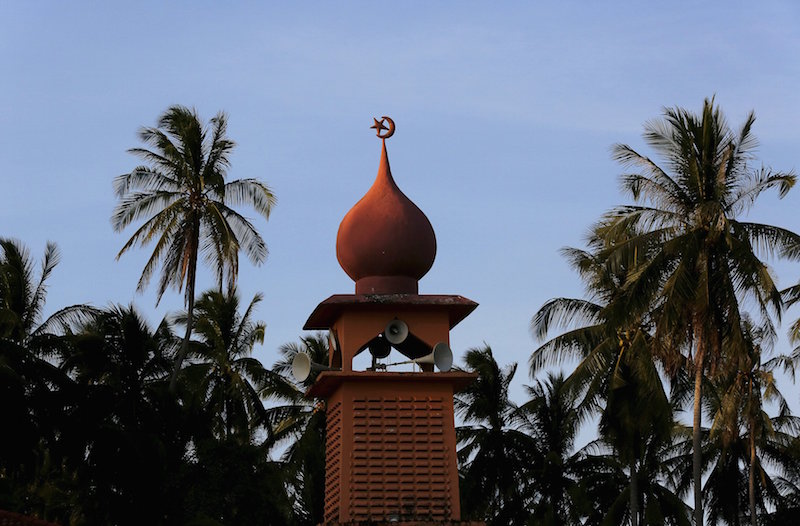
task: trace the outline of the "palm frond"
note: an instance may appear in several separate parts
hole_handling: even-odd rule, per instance
[[[778,256],[793,260],[800,258],[800,235],[786,229],[769,225],[749,222],[741,222],[730,220],[731,233],[742,239],[748,239],[758,252],[768,257]]]
[[[117,233],[125,228],[134,221],[162,210],[182,201],[183,197],[180,193],[167,191],[149,191],[147,192],[136,192],[128,193],[121,201],[114,210],[112,216],[112,226]]]
[[[66,307],[60,309],[51,315],[33,331],[32,336],[38,336],[46,334],[62,334],[76,331],[79,327],[83,326],[101,314],[101,310],[89,305],[81,304],[77,304]]]
[[[577,325],[594,324],[600,321],[601,306],[592,302],[580,299],[568,298],[554,298],[547,301],[537,312],[531,322],[531,331],[537,339],[541,340],[546,337],[553,326],[561,328]]]
[[[149,166],[142,165],[135,168],[129,173],[120,175],[113,180],[113,188],[115,196],[120,199],[125,197],[129,193],[135,190],[149,192],[161,190],[166,191],[176,192],[180,190],[178,183],[175,179],[170,177],[162,172]],[[146,152],[151,155],[157,155],[147,150],[135,150],[128,150],[132,153]]]
[[[224,197],[225,204],[229,206],[236,206],[240,205],[251,206],[261,215],[266,219],[268,219],[272,209],[275,205],[277,201],[275,196],[271,189],[265,184],[259,180],[250,178],[231,181],[225,184]]]
[[[797,182],[797,176],[792,172],[774,172],[770,169],[762,166],[759,170],[748,176],[748,184],[740,188],[737,188],[729,203],[726,203],[726,210],[730,213],[734,215],[742,213],[752,207],[758,197],[764,192],[777,186],[779,198],[783,198]]]
[[[549,340],[536,349],[531,355],[529,362],[529,373],[532,378],[539,369],[547,364],[558,365],[569,359],[581,359],[590,353],[604,338],[606,334],[606,327],[602,325],[583,327],[567,331]]]
[[[263,239],[254,226],[245,218],[234,210],[224,205],[219,207],[230,227],[240,241],[241,246],[252,263],[258,265],[264,262],[268,255],[268,251],[267,246]]]

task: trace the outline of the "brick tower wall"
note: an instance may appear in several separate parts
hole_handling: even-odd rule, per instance
[[[397,381],[380,381],[379,373],[375,381],[344,384],[328,399],[327,428],[325,522],[332,523],[371,521],[429,521],[442,522],[460,519],[460,514],[453,406],[453,386],[443,382],[405,384]],[[403,375],[385,375],[387,379]]]

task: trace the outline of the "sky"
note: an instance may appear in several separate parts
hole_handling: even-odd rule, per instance
[[[127,149],[140,146],[136,133],[175,103],[195,108],[205,121],[221,110],[229,114],[229,136],[238,144],[231,158],[230,178],[258,177],[273,189],[279,201],[268,221],[253,218],[271,250],[267,263],[255,268],[242,256],[239,285],[243,300],[265,294],[255,317],[267,323],[266,339],[254,355],[269,366],[276,360],[279,345],[299,339],[306,319],[318,303],[332,294],[354,292],[354,284],[336,263],[335,242],[340,219],[371,186],[378,168],[380,142],[369,128],[373,117],[392,116],[398,130],[386,145],[397,185],[428,215],[437,235],[438,252],[433,268],[420,282],[420,293],[464,295],[481,305],[450,334],[457,362],[468,348],[489,344],[500,364],[520,363],[511,396],[523,401],[528,357],[538,344],[529,332],[530,318],[548,298],[584,295],[581,283],[558,253],[565,246],[582,247],[590,225],[613,206],[629,202],[617,186],[623,168],[612,161],[609,147],[620,142],[651,155],[641,136],[643,124],[675,105],[699,112],[705,98],[714,96],[735,128],[755,109],[759,162],[779,170],[795,170],[800,160],[800,6],[793,2],[665,2],[655,7],[639,2],[223,2],[0,2],[0,236],[21,239],[38,261],[48,240],[58,243],[63,259],[50,279],[47,313],[70,304],[136,304],[155,327],[162,317],[183,307],[181,294],[169,290],[156,308],[154,283],[141,295],[135,288],[150,248],[133,250],[116,261],[116,255],[134,229],[115,234],[109,220],[116,203],[111,180],[138,165]],[[783,199],[764,194],[747,218],[800,231],[800,187]],[[800,265],[771,262],[782,287],[798,282]],[[213,276],[201,270],[197,288],[212,287]],[[784,385],[793,400],[798,401],[797,387]],[[790,350],[783,337],[775,351]],[[785,317],[789,322],[800,316],[797,309]]]

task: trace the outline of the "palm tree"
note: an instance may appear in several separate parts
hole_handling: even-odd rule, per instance
[[[10,390],[15,384],[19,389],[18,394],[24,397],[32,394],[31,389],[39,389],[44,394],[64,379],[57,368],[46,359],[59,352],[64,343],[55,333],[91,316],[95,311],[87,306],[77,305],[59,310],[42,323],[41,319],[47,295],[47,280],[60,259],[56,244],[48,243],[43,257],[40,274],[37,279],[34,272],[34,263],[25,247],[18,241],[0,238],[0,373],[6,380],[0,385]],[[10,405],[18,409],[26,408],[28,404]],[[26,424],[31,424],[26,417]]]
[[[634,341],[627,350],[626,354],[614,373],[608,373],[602,384],[605,402],[599,425],[599,433],[612,447],[617,457],[628,466],[630,525],[636,526],[648,516],[647,509],[641,506],[642,501],[648,503],[646,489],[651,486],[659,471],[649,471],[658,465],[648,461],[648,454],[653,455],[653,449],[664,448],[670,444],[673,424],[672,411],[649,352],[649,346],[643,341]]]
[[[796,524],[800,522],[800,472],[797,461],[794,466],[782,476],[776,478],[776,483],[782,492],[781,501],[777,509],[765,517],[764,524],[771,526],[780,526],[788,524]],[[795,437],[789,447],[789,452],[796,461],[800,460],[800,437]]]
[[[227,279],[229,291],[234,287],[238,269],[238,252],[242,248],[254,264],[261,264],[267,256],[266,244],[250,221],[230,207],[238,205],[250,206],[267,219],[276,200],[272,192],[264,183],[254,179],[243,179],[226,182],[229,157],[235,143],[226,137],[227,119],[225,113],[219,113],[209,121],[210,129],[203,126],[195,110],[173,105],[160,117],[156,128],[144,127],[139,132],[140,140],[153,149],[135,148],[128,150],[146,163],[114,179],[114,189],[119,201],[111,219],[114,231],[121,231],[133,222],[146,218],[119,252],[117,258],[137,244],[143,246],[155,240],[155,247],[143,270],[137,289],[141,291],[146,287],[157,267],[161,266],[161,275],[157,292],[157,304],[169,285],[181,291],[185,282],[185,304],[189,306],[184,341],[171,381],[174,389],[176,376],[187,353],[193,327],[193,322],[197,261],[201,253],[216,275],[220,291]]]
[[[60,252],[54,243],[47,242],[38,279],[34,275],[34,264],[27,249],[18,241],[12,239],[0,238],[0,338],[25,346],[32,352],[39,354],[51,352],[44,348],[48,342],[55,343],[49,337],[65,328],[72,327],[88,319],[99,311],[86,305],[74,305],[60,309],[45,320],[41,320],[47,296],[47,281],[60,260]]]
[[[601,438],[585,446],[581,451],[581,460],[576,463],[575,475],[579,480],[588,501],[593,504],[583,524],[587,526],[602,526],[626,524],[628,519],[634,520],[630,504],[631,493],[636,492],[640,501],[638,524],[650,526],[672,525],[677,526],[690,526],[691,510],[672,487],[672,474],[676,461],[676,450],[671,437],[665,442],[655,435],[649,435],[639,447],[641,454],[638,464],[639,478],[630,477],[630,465],[617,454],[617,446]],[[632,487],[635,479],[637,488]]]
[[[664,170],[649,158],[624,145],[614,146],[614,159],[637,170],[622,176],[622,187],[641,205],[620,206],[608,214],[608,235],[615,239],[619,232],[642,232],[608,249],[607,255],[610,265],[625,265],[633,270],[625,285],[627,310],[639,313],[652,311],[655,324],[655,338],[662,349],[684,349],[694,378],[693,443],[693,478],[696,525],[703,525],[701,441],[702,378],[742,349],[740,302],[747,298],[757,307],[761,326],[767,333],[775,332],[770,315],[780,316],[782,303],[771,273],[756,253],[781,254],[797,258],[800,236],[775,226],[740,221],[736,218],[749,209],[764,190],[777,187],[782,198],[795,183],[797,178],[791,173],[777,173],[765,168],[754,170],[750,166],[756,141],[751,132],[755,117],[751,112],[738,134],[731,130],[712,99],[705,101],[701,116],[681,108],[665,109],[664,120],[646,123],[644,138],[666,161],[668,169]]]
[[[530,359],[530,373],[533,377],[541,366],[571,358],[580,360],[565,383],[583,396],[579,408],[583,413],[601,411],[600,434],[615,450],[618,457],[627,464],[629,475],[629,506],[631,525],[637,526],[640,513],[639,479],[645,480],[650,474],[640,472],[639,466],[647,442],[662,443],[669,440],[672,423],[671,409],[654,361],[652,339],[646,319],[626,311],[622,302],[628,271],[624,266],[610,267],[602,257],[603,250],[614,243],[596,234],[604,229],[600,224],[589,239],[590,251],[567,248],[562,251],[584,280],[590,299],[554,298],[545,303],[532,319],[531,328],[538,340],[544,339],[555,326],[567,331],[547,341],[534,351]],[[631,236],[630,232],[623,237],[613,242],[619,242]]]
[[[256,429],[266,424],[267,413],[261,400],[261,392],[277,380],[274,374],[264,368],[260,361],[250,356],[256,343],[263,343],[265,323],[252,321],[252,316],[256,307],[262,299],[262,294],[256,294],[241,314],[239,298],[235,290],[228,293],[212,290],[202,293],[197,302],[197,316],[196,333],[201,339],[192,346],[194,362],[185,368],[186,380],[200,399],[205,410],[214,420],[213,427],[217,437],[242,443],[249,443]],[[188,315],[179,319],[179,323],[187,323]]]
[[[298,525],[311,526],[321,523],[324,518],[326,418],[325,405],[320,401],[307,399],[303,394],[314,382],[320,371],[313,371],[305,381],[298,383],[291,375],[291,362],[298,353],[307,353],[314,363],[328,363],[329,355],[328,338],[322,332],[302,337],[299,343],[292,342],[279,346],[280,358],[271,369],[283,379],[283,384],[274,385],[261,395],[277,399],[282,404],[267,409],[271,423],[273,444],[289,443],[281,457],[288,482],[295,498],[294,513]]]
[[[461,446],[458,456],[461,467],[461,498],[466,516],[486,520],[488,525],[507,524],[523,524],[530,514],[528,507],[533,500],[532,490],[533,473],[530,469],[532,458],[538,451],[531,437],[519,430],[524,421],[517,414],[519,408],[509,399],[508,389],[517,370],[516,363],[501,369],[495,360],[490,346],[468,350],[464,359],[468,369],[477,373],[479,377],[455,397],[455,408],[466,425],[456,428],[456,435]]]
[[[563,524],[581,524],[580,517],[585,515],[587,506],[586,495],[577,478],[582,454],[573,450],[583,415],[578,409],[577,391],[567,384],[563,374],[548,373],[546,378],[527,388],[529,400],[519,408],[518,415],[525,421],[520,430],[537,446],[537,452],[532,457],[532,482],[537,496],[532,505],[532,516],[536,518],[533,524],[551,526]]]
[[[0,477],[10,481],[13,493],[21,494],[19,511],[34,513],[52,517],[53,500],[58,500],[57,491],[53,491],[48,476],[59,469],[59,460],[53,449],[60,433],[59,427],[66,403],[64,394],[70,386],[70,380],[55,364],[53,359],[65,350],[66,342],[61,335],[63,330],[91,317],[97,311],[85,305],[76,305],[60,309],[42,322],[47,292],[47,281],[60,259],[56,244],[48,243],[42,260],[40,274],[36,275],[35,264],[28,251],[19,241],[0,238],[0,401],[0,419],[11,432],[0,434]]]
[[[140,523],[161,524],[165,516],[180,513],[179,490],[175,485],[190,438],[180,419],[176,400],[167,393],[167,379],[180,342],[173,334],[169,322],[165,319],[154,332],[133,306],[111,306],[99,313],[69,337],[71,344],[60,366],[74,379],[75,385],[66,394],[69,404],[62,426],[59,446],[64,449],[70,466],[76,472],[80,509],[90,522],[111,524],[134,520]]]
[[[707,499],[713,504],[710,519],[715,520],[718,515],[729,524],[739,524],[739,516],[749,515],[750,524],[754,526],[758,523],[758,516],[766,515],[769,504],[777,508],[781,503],[781,495],[777,484],[765,466],[781,467],[790,472],[799,464],[791,453],[791,443],[800,430],[800,419],[791,415],[787,402],[777,387],[773,371],[778,365],[788,363],[789,357],[779,356],[762,364],[763,336],[745,319],[743,328],[747,353],[743,353],[715,378],[707,404],[713,411],[713,423],[709,431],[710,455],[716,462],[706,484]],[[774,417],[769,416],[765,403],[776,404],[780,413]]]

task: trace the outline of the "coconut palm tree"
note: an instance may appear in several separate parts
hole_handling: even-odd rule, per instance
[[[281,457],[288,483],[295,498],[294,515],[299,526],[312,526],[320,523],[324,520],[326,416],[324,402],[306,399],[303,393],[313,384],[320,371],[312,371],[310,377],[299,383],[291,376],[291,364],[295,356],[302,352],[308,354],[312,362],[326,364],[329,358],[328,337],[322,333],[301,337],[299,343],[292,342],[279,346],[280,359],[272,366],[272,371],[280,376],[284,381],[282,386],[270,388],[261,395],[276,399],[280,404],[267,410],[271,424],[273,444],[289,443]]]
[[[780,506],[782,497],[773,473],[767,472],[767,466],[791,473],[800,465],[800,459],[793,458],[791,446],[800,429],[800,419],[792,416],[787,403],[777,386],[773,371],[778,365],[787,363],[788,357],[782,355],[762,363],[763,336],[745,319],[743,328],[747,352],[740,354],[713,381],[709,394],[707,404],[713,415],[713,423],[709,431],[708,458],[714,463],[705,488],[707,499],[711,504],[710,519],[715,522],[718,517],[727,524],[739,524],[740,518],[748,515],[751,526],[758,524],[758,517],[766,515],[768,509]],[[776,405],[779,413],[772,418],[767,412],[767,404]]]
[[[667,449],[670,443],[673,424],[671,408],[645,342],[634,341],[617,367],[615,372],[606,374],[606,379],[601,384],[604,402],[599,424],[599,433],[613,449],[617,458],[628,466],[629,482],[628,491],[631,526],[636,526],[648,516],[647,509],[642,503],[649,504],[652,493],[647,493],[647,488],[654,489],[653,483],[658,475],[657,465],[648,456],[660,452],[659,448]],[[652,512],[645,523],[654,524]]]
[[[32,394],[40,401],[57,386],[66,380],[57,368],[45,359],[56,352],[63,342],[52,334],[61,324],[76,320],[85,312],[82,307],[76,306],[59,311],[42,323],[41,318],[44,309],[47,289],[46,282],[59,260],[58,250],[54,244],[48,242],[42,262],[41,270],[38,280],[34,272],[34,263],[25,247],[18,241],[0,238],[0,376],[4,402],[4,421],[15,427],[15,433],[6,433],[4,439],[19,443],[36,422],[35,408],[31,407]],[[11,453],[15,448],[5,447],[0,450]]]
[[[55,350],[46,348],[48,343],[56,343],[51,336],[63,329],[72,327],[90,318],[99,311],[87,305],[74,305],[60,309],[45,320],[41,319],[44,310],[47,294],[47,281],[60,260],[59,250],[54,243],[47,243],[38,278],[34,274],[34,263],[27,249],[18,241],[12,239],[0,238],[0,338],[23,345],[31,352],[40,356],[49,354]]]
[[[494,359],[491,347],[468,349],[465,358],[466,368],[478,373],[478,378],[464,390],[456,395],[455,408],[466,424],[456,429],[459,445],[458,457],[461,468],[461,499],[464,515],[487,521],[488,525],[511,524],[525,524],[530,514],[529,506],[533,501],[532,485],[534,474],[531,470],[533,458],[539,451],[531,437],[520,429],[523,421],[517,414],[519,408],[510,400],[508,390],[517,368],[515,363],[502,369]]]
[[[771,316],[780,316],[781,298],[770,271],[759,255],[776,253],[797,258],[800,236],[779,227],[739,221],[739,217],[751,207],[762,192],[775,187],[782,198],[796,182],[795,174],[774,172],[766,168],[752,169],[753,150],[757,143],[751,131],[755,118],[751,112],[738,132],[731,130],[712,98],[704,102],[702,113],[697,115],[681,108],[665,109],[663,119],[645,124],[644,140],[664,158],[666,170],[625,144],[613,147],[614,159],[633,168],[633,172],[622,176],[622,186],[638,204],[615,208],[606,218],[610,225],[606,232],[613,238],[632,230],[641,233],[608,249],[606,256],[610,265],[624,265],[633,270],[625,284],[627,309],[631,312],[654,312],[655,341],[664,349],[683,349],[694,378],[693,441],[693,478],[696,525],[703,525],[701,441],[702,385],[704,374],[712,372],[742,348],[740,301],[747,299],[758,309],[759,325],[767,332],[774,333]]]
[[[530,510],[536,525],[551,526],[563,524],[580,524],[587,507],[586,495],[577,477],[579,464],[583,455],[573,450],[582,419],[582,415],[578,408],[577,392],[568,385],[563,374],[548,373],[547,377],[527,387],[529,400],[518,409],[517,414],[523,421],[520,430],[535,447],[534,452],[529,458],[531,472],[528,476],[536,495]]]
[[[800,523],[800,472],[795,468],[785,475],[774,478],[781,491],[782,495],[781,501],[777,509],[764,517],[764,524],[771,526],[782,526],[788,524],[796,524]],[[800,459],[800,438],[796,437],[790,447],[791,453],[795,459]]]
[[[215,290],[208,290],[201,295],[196,304],[197,313],[196,334],[200,339],[192,345],[192,363],[185,368],[185,378],[192,391],[199,397],[206,413],[212,417],[215,434],[218,438],[226,440],[238,440],[241,444],[249,443],[255,431],[266,424],[267,413],[261,400],[261,393],[276,379],[274,374],[264,368],[260,361],[251,356],[254,346],[264,341],[265,323],[251,320],[255,309],[262,299],[262,294],[256,294],[242,313],[239,312],[240,304],[238,295],[235,290],[225,293]],[[188,323],[188,312],[177,320],[180,324]]]
[[[82,325],[68,338],[71,344],[60,365],[74,381],[74,387],[65,393],[69,403],[59,445],[66,450],[70,465],[76,472],[79,482],[77,491],[82,512],[90,522],[113,523],[135,519],[139,522],[157,524],[180,509],[173,482],[184,461],[184,454],[190,437],[180,424],[177,402],[167,393],[167,381],[179,343],[166,319],[153,331],[133,306],[110,306]]]
[[[196,273],[200,254],[216,274],[219,290],[227,280],[229,291],[234,287],[238,270],[238,252],[243,249],[253,264],[261,264],[267,256],[266,244],[251,222],[232,208],[238,205],[250,206],[266,219],[275,203],[274,193],[265,184],[255,179],[242,179],[226,182],[229,156],[236,143],[226,137],[227,116],[220,112],[204,127],[195,110],[180,106],[172,106],[159,117],[157,127],[143,127],[138,136],[149,148],[133,148],[128,150],[146,163],[114,179],[114,189],[119,201],[111,219],[114,230],[120,232],[133,222],[146,219],[117,254],[117,258],[134,246],[155,243],[154,249],[144,268],[137,289],[143,291],[160,265],[161,275],[157,291],[157,304],[169,285],[181,291],[185,283],[185,303],[188,307],[184,343],[172,377],[170,388],[174,388],[177,373],[187,353],[193,327]]]
[[[53,491],[50,476],[59,477],[59,458],[53,449],[61,430],[66,402],[64,394],[70,388],[70,379],[54,364],[54,359],[65,351],[66,343],[61,331],[89,318],[97,312],[88,306],[76,305],[60,309],[42,322],[47,293],[47,282],[60,259],[56,244],[47,243],[39,274],[35,272],[35,263],[22,243],[11,239],[0,238],[0,401],[0,422],[14,432],[0,433],[0,477],[11,483],[12,492],[24,494],[20,511],[41,513],[49,517],[53,517],[53,501],[58,499],[58,491]]]
[[[534,375],[543,364],[560,362],[565,359],[578,359],[578,364],[565,383],[581,395],[580,412],[601,412],[600,433],[606,444],[613,447],[618,458],[627,464],[629,476],[628,494],[631,525],[637,526],[640,513],[639,479],[646,479],[650,474],[639,472],[645,446],[650,440],[659,443],[669,442],[672,425],[671,409],[654,361],[652,340],[646,318],[624,310],[624,286],[629,272],[623,266],[610,267],[602,258],[603,251],[613,242],[596,234],[604,229],[600,224],[589,239],[590,251],[567,248],[562,251],[585,282],[590,299],[558,298],[547,301],[532,319],[531,328],[537,338],[542,340],[556,327],[566,331],[545,342],[530,357],[530,375]],[[615,241],[625,240],[632,233],[625,233],[625,237]]]
[[[638,465],[639,477],[630,477],[630,465],[617,454],[617,446],[602,439],[591,442],[581,450],[581,459],[576,463],[575,472],[588,501],[592,504],[583,525],[588,526],[604,526],[626,524],[635,520],[640,524],[650,526],[672,525],[687,526],[691,525],[691,509],[672,488],[672,471],[676,462],[677,451],[671,438],[666,442],[660,441],[659,437],[651,435],[639,447],[642,452]],[[630,494],[635,491],[641,504],[638,508],[639,518],[631,517]],[[637,488],[632,488],[634,480]]]

